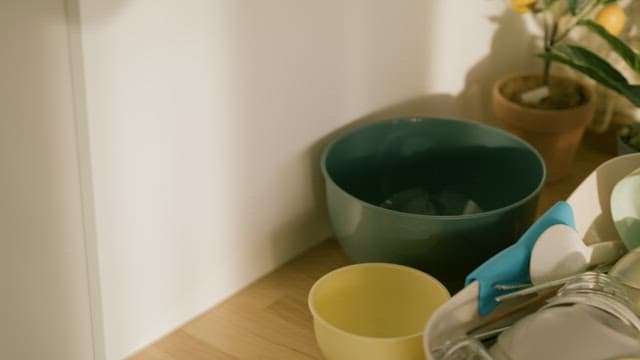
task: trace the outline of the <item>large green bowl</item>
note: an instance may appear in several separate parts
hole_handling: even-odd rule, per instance
[[[403,118],[374,123],[350,131],[330,143],[322,156],[322,168],[326,183],[326,192],[330,219],[335,235],[349,257],[356,262],[389,262],[412,266],[435,276],[453,292],[462,288],[465,275],[497,252],[514,242],[533,223],[539,194],[546,177],[544,161],[534,148],[522,140],[502,130],[474,122],[436,118]]]

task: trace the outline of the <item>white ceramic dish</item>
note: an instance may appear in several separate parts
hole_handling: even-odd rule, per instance
[[[613,189],[618,182],[640,166],[640,153],[634,153],[613,158],[602,164],[583,181],[569,197],[566,201],[573,207],[577,231],[587,245],[606,241],[620,240],[611,215],[610,199]]]
[[[622,241],[629,250],[640,246],[640,167],[625,177],[617,183],[612,192],[610,202],[612,219]]]
[[[529,272],[532,284],[537,285],[547,282],[564,278],[585,271],[591,266],[611,262],[621,257],[627,251],[621,241],[611,241],[596,243],[589,246],[585,245],[581,238],[579,233],[570,226],[562,224],[558,224],[550,227],[542,233],[534,245],[531,255],[529,267]]]

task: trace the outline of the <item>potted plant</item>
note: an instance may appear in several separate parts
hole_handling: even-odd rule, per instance
[[[616,36],[622,29],[626,20],[623,9],[613,0],[511,0],[512,8],[519,13],[530,12],[541,20],[544,33],[542,51],[538,56],[543,60],[543,69],[540,73],[522,74],[506,77],[495,83],[492,96],[494,112],[505,128],[524,139],[537,148],[545,160],[548,171],[548,181],[552,182],[566,175],[586,127],[593,117],[596,105],[593,91],[590,87],[573,78],[553,74],[551,69],[554,62],[566,65],[624,96],[636,106],[640,106],[640,86],[630,84],[620,72],[596,53],[572,41],[570,35],[579,28],[589,32],[602,39],[636,71],[640,71],[640,59],[634,51]]]

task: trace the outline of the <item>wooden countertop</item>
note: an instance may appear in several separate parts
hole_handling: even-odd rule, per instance
[[[271,359],[276,360],[301,359],[323,359],[314,339],[311,315],[307,309],[307,293],[315,281],[324,274],[336,268],[351,263],[334,239],[329,239],[245,288],[226,301],[222,303],[131,357],[135,360]],[[557,201],[566,198],[588,174],[600,164],[610,158],[612,154],[584,144],[579,150],[568,176],[559,182],[546,185],[540,196],[538,214],[542,213]]]

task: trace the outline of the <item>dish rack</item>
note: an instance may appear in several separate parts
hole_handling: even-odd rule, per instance
[[[503,288],[491,289],[491,295],[504,294],[496,300],[494,295],[489,300],[481,287],[480,281],[472,281],[436,311],[430,319],[426,326],[423,339],[423,345],[428,358],[433,359],[439,358],[437,352],[444,344],[461,339],[470,338],[481,340],[496,336],[511,324],[542,306],[567,279],[561,279],[538,286],[533,286],[526,284],[510,283],[498,284]],[[621,241],[612,219],[609,201],[614,186],[624,177],[636,169],[640,168],[640,152],[610,159],[594,170],[573,192],[566,201],[559,203],[541,217],[523,236],[539,233],[541,229],[531,229],[537,226],[542,229],[556,223],[571,222],[586,245],[590,245],[613,240]],[[498,266],[496,272],[508,271],[512,264],[504,264],[503,268]],[[487,313],[485,307],[492,302],[490,314],[481,317],[480,313]],[[568,215],[573,219],[565,219]]]

